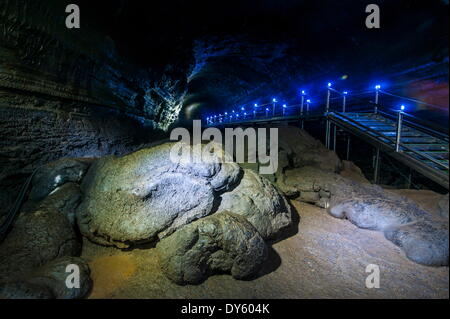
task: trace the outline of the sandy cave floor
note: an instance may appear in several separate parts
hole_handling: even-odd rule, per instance
[[[419,265],[407,259],[399,248],[384,238],[382,233],[360,229],[349,222],[331,217],[322,209],[308,204],[292,201],[300,216],[299,230],[296,234],[273,245],[270,254],[270,260],[256,279],[245,281],[234,280],[230,275],[218,275],[210,277],[200,285],[178,286],[167,279],[160,270],[154,249],[135,249],[131,251],[122,251],[115,248],[98,246],[85,240],[83,254],[91,266],[93,285],[89,298],[328,298],[449,298],[449,267],[434,268]],[[380,289],[368,289],[364,286],[367,275],[365,271],[367,264],[377,264],[380,268]],[[427,194],[408,191],[403,195],[420,200],[427,205],[434,202],[432,193]]]

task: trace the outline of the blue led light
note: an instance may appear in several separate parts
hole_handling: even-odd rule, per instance
[[[266,107],[266,111],[269,111],[268,107],[267,109]]]
[[[381,85],[376,85],[375,88],[377,90],[381,89]]]
[[[306,100],[307,103],[311,103],[311,100],[309,99]]]
[[[405,105],[401,105],[400,107],[401,111],[404,111],[405,109]]]
[[[305,95],[306,94],[304,90],[302,90],[301,93],[303,95]]]
[[[332,85],[332,83],[330,81],[328,84],[328,87],[331,87]]]
[[[243,107],[241,107],[241,110],[244,111],[246,109]]]
[[[258,107],[258,104],[256,103],[255,102],[254,107]]]
[[[276,98],[272,98],[274,99],[272,100],[274,103],[277,102]]]
[[[226,112],[223,114],[227,115],[229,113]]]
[[[286,108],[287,107],[286,104],[283,104],[283,108]]]

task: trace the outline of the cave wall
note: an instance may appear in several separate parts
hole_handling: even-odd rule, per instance
[[[121,154],[134,150],[142,144],[161,138],[168,126],[177,119],[185,89],[183,77],[172,78],[169,67],[159,72],[138,67],[118,54],[113,40],[90,20],[82,18],[82,29],[67,29],[65,25],[65,8],[69,1],[17,0],[0,0],[0,212],[0,216],[9,209],[25,179],[36,167],[62,157],[96,157],[108,154]]]

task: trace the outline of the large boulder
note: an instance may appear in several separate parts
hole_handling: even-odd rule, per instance
[[[65,256],[73,256],[79,254],[81,247],[75,232],[68,219],[58,211],[54,209],[44,209],[20,215],[10,232],[0,247],[0,280],[6,279],[29,272],[57,258]]]
[[[28,198],[33,201],[38,201],[43,199],[58,187],[68,182],[80,182],[93,160],[94,159],[85,159],[81,158],[79,159],[65,158],[50,163],[43,166],[38,169],[32,179],[31,185],[32,187]]]
[[[240,167],[234,163],[222,163],[218,160],[202,161],[199,153],[194,147],[192,159],[186,161],[181,158],[171,158],[171,151],[179,144],[167,143],[150,148],[140,150],[122,157],[111,156],[100,159],[92,165],[82,183],[84,198],[77,210],[77,220],[81,233],[94,242],[106,245],[113,245],[122,248],[138,243],[146,242],[167,236],[182,226],[202,217],[209,215],[214,209],[218,193],[228,189],[240,179]]]
[[[255,275],[260,269],[267,257],[267,246],[257,231],[244,217],[228,212],[221,212],[204,218],[183,227],[170,236],[165,238],[158,243],[157,248],[160,259],[160,264],[164,273],[169,279],[178,284],[196,284],[201,282],[213,273],[230,273],[235,279],[244,279]]]
[[[273,239],[277,237],[287,228],[292,225],[292,216],[289,204],[283,195],[266,179],[257,174],[251,170],[244,169],[244,173],[240,183],[231,191],[222,194],[220,205],[218,211],[226,210],[244,216],[258,231],[261,236],[265,239]]]

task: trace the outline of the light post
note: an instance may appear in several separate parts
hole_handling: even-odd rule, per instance
[[[347,90],[346,92],[345,90],[343,93],[343,99],[342,112],[345,113],[346,111],[346,98],[348,94]]]
[[[275,117],[275,112],[276,102],[277,102],[276,98],[273,98],[272,103],[273,101],[272,116]]]
[[[327,118],[326,123],[326,132],[325,143],[327,148],[329,149],[330,147],[330,137],[331,123],[328,118],[328,114],[330,106],[331,87],[333,85],[330,83],[328,83],[327,88],[327,95],[326,106],[326,110],[325,114]]]
[[[396,152],[399,152],[400,150],[401,137],[402,127],[403,116],[405,107],[404,105],[401,105],[401,107],[399,111],[398,110],[397,125],[396,140],[396,144],[395,146]]]
[[[309,114],[309,112],[311,101],[312,100],[308,99],[306,101],[306,113]]]
[[[300,115],[303,115],[304,103],[305,95],[306,95],[304,90],[302,90],[301,93],[301,100],[300,111]]]
[[[375,101],[374,112],[376,115],[378,111],[379,95],[379,94],[381,87],[380,85],[376,85],[375,88]]]

